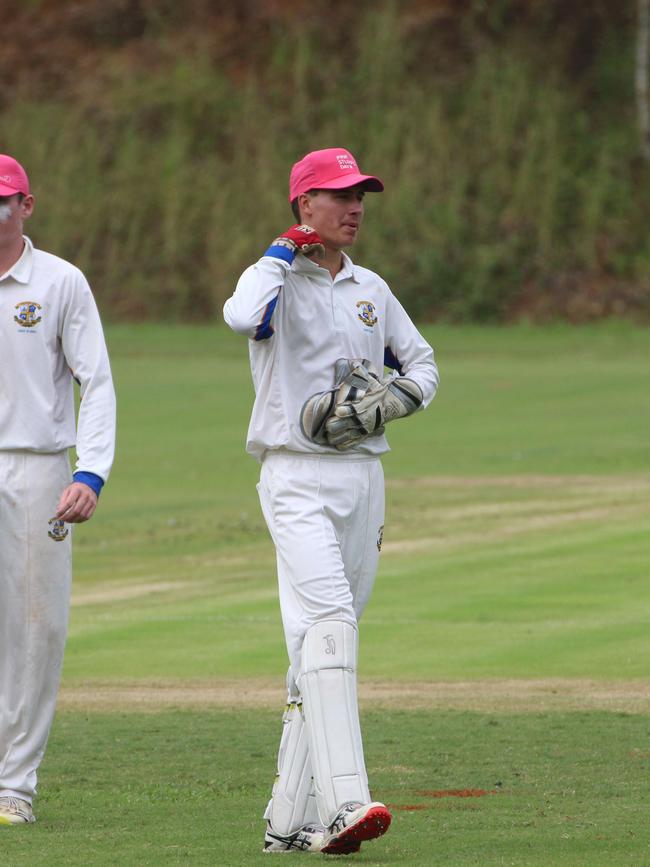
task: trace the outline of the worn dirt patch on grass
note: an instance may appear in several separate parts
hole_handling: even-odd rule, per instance
[[[469,788],[463,789],[424,790],[416,790],[415,794],[419,796],[431,798],[438,798],[455,797],[459,798],[482,797],[489,795],[498,794],[498,789],[489,790]]]
[[[71,605],[75,607],[80,606],[99,604],[104,604],[121,601],[126,601],[158,593],[166,593],[172,591],[181,591],[185,593],[192,584],[185,581],[153,581],[145,583],[129,584],[123,584],[112,586],[104,584],[99,588],[93,588],[86,590],[74,590],[71,599]]]
[[[613,509],[578,509],[573,512],[565,510],[553,515],[533,515],[520,518],[509,518],[507,524],[493,525],[481,532],[471,533],[459,531],[437,537],[398,540],[385,542],[381,548],[385,554],[404,553],[462,547],[484,542],[488,535],[494,541],[507,539],[539,530],[560,529],[568,525],[607,520],[615,515],[618,520],[624,520],[626,515],[632,517],[635,513],[634,508],[619,509],[614,513]]]
[[[602,682],[583,679],[554,679],[520,680],[511,679],[476,682],[424,682],[360,681],[359,696],[362,708],[419,709],[447,709],[499,713],[593,710],[650,714],[650,681]],[[282,680],[257,679],[180,681],[176,680],[113,682],[102,681],[67,684],[60,689],[59,708],[68,710],[153,712],[173,708],[197,709],[250,707],[275,708],[282,706],[285,696]]]
[[[529,533],[559,531],[570,525],[575,527],[596,522],[621,523],[639,519],[648,514],[648,498],[650,494],[650,476],[629,477],[567,476],[506,476],[502,477],[429,477],[411,480],[398,479],[388,482],[388,487],[398,491],[403,488],[413,491],[418,515],[418,522],[393,520],[393,539],[388,529],[382,550],[388,555],[464,548],[487,540],[501,542]],[[436,491],[450,494],[465,489],[474,489],[478,496],[471,502],[447,502],[444,496],[436,497]],[[523,487],[529,493],[524,503],[519,497],[508,494]],[[426,503],[417,501],[416,492],[432,492]],[[422,533],[428,526],[431,532],[425,537]],[[484,500],[486,490],[490,493],[490,499]],[[413,526],[421,528],[412,536]]]
[[[495,476],[425,476],[417,478],[409,478],[387,479],[386,486],[392,488],[493,488],[523,488],[560,489],[589,490],[593,489],[615,491],[646,491],[650,485],[650,475],[537,475],[533,474],[505,475]]]

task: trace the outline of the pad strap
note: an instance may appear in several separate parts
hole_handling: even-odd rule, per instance
[[[313,823],[317,818],[307,734],[302,713],[302,705],[298,702],[289,702],[283,716],[283,727],[278,759],[278,767],[271,798],[264,816],[269,821],[274,832],[282,836],[289,836],[307,824]]]

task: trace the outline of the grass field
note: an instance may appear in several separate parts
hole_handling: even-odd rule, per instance
[[[443,386],[429,411],[389,429],[393,452],[385,458],[388,517],[376,591],[361,627],[362,721],[373,793],[394,806],[395,822],[386,838],[365,846],[355,863],[427,865],[571,865],[650,864],[650,635],[649,360],[648,331],[621,323],[578,329],[568,327],[495,329],[436,327],[425,330],[437,351]],[[262,815],[273,776],[286,663],[275,590],[273,553],[256,500],[257,465],[242,451],[252,395],[245,342],[219,328],[123,326],[107,330],[119,398],[118,459],[95,519],[75,531],[75,584],[60,707],[41,774],[36,826],[0,832],[2,865],[253,865],[261,863]]]

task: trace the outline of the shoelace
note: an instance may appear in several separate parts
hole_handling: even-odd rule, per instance
[[[21,801],[22,800],[9,796],[0,798],[0,807],[7,807],[9,810],[18,814],[25,814],[29,811],[26,809],[26,803]]]

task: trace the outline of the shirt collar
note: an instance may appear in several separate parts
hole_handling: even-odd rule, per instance
[[[30,279],[32,270],[33,250],[33,245],[31,241],[27,236],[23,236],[24,243],[24,247],[20,257],[9,270],[0,276],[0,281],[10,277],[20,283],[27,284]]]
[[[348,255],[342,251],[342,269],[335,275],[334,282],[345,279],[352,279],[356,284],[360,282],[356,267]],[[308,257],[299,255],[294,259],[293,270],[298,273],[309,274],[313,276],[324,270]]]
[[[335,280],[348,278],[358,283],[360,282],[356,267],[350,257],[344,252],[342,252],[343,264],[341,269],[336,276]]]

